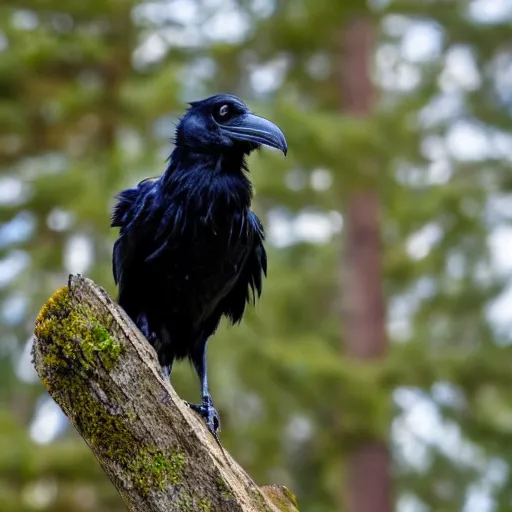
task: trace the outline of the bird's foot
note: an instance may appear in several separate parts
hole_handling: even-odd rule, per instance
[[[211,398],[206,398],[208,399],[203,399],[202,405],[192,404],[188,403],[190,402],[185,402],[187,406],[202,416],[205,421],[206,425],[208,429],[217,440],[217,432],[221,430],[220,417],[213,405]]]
[[[218,433],[221,429],[220,418],[218,413],[214,407],[210,396],[204,398],[201,405],[191,404],[185,401],[185,404],[193,410],[202,416],[210,433],[219,447],[228,465],[231,465],[221,444]]]

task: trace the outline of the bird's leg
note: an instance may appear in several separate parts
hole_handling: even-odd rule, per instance
[[[155,347],[158,342],[158,337],[154,332],[150,331],[148,319],[146,314],[142,312],[138,315],[137,320],[137,324],[139,329],[151,345]],[[161,368],[163,379],[167,382],[169,382],[173,366],[173,359],[167,364],[162,364]]]
[[[213,406],[213,404],[209,390],[207,370],[206,350],[207,346],[207,341],[205,341],[195,355],[194,353],[193,361],[196,371],[201,381],[202,403],[199,405],[187,403],[189,407],[201,415],[204,419],[209,430],[218,442],[217,432],[220,430],[220,418],[218,413]]]
[[[173,362],[175,361],[171,361],[169,364],[165,365],[161,365],[162,374],[165,381],[167,382],[170,380],[171,372],[172,374]]]

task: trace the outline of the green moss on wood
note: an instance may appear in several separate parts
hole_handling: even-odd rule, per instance
[[[254,489],[250,494],[252,499],[255,503],[257,505],[258,509],[259,512],[273,512],[273,509],[270,508],[267,501],[262,494],[262,489],[258,490],[259,489]]]
[[[187,493],[186,493],[178,499],[176,503],[179,507],[179,510],[183,512],[192,512],[196,509],[194,509],[194,504],[193,499],[191,495]]]
[[[216,483],[219,494],[223,500],[230,500],[235,498],[234,494],[232,492],[223,479],[219,476]]]
[[[136,439],[129,425],[136,420],[136,415],[122,396],[109,395],[109,400],[91,384],[95,365],[100,364],[110,370],[116,363],[122,352],[122,348],[117,340],[111,336],[108,330],[86,305],[71,304],[67,287],[61,287],[45,304],[37,318],[35,332],[38,346],[37,351],[42,357],[43,364],[38,365],[39,374],[45,386],[70,419],[101,461],[122,468],[123,478],[128,478],[144,496],[163,489],[170,485],[179,485],[182,479],[182,470],[186,461],[184,455],[178,451],[165,453],[153,446],[148,446],[145,439]]]
[[[296,497],[287,487],[283,486],[281,486],[281,489],[282,491],[291,503],[297,508],[298,508],[298,502]]]
[[[213,509],[213,505],[211,501],[207,498],[194,497],[190,493],[186,492],[177,500],[176,504],[179,508],[180,512],[211,512]]]
[[[160,450],[151,439],[137,433],[132,424],[139,420],[137,412],[130,404],[121,390],[114,387],[109,389],[108,397],[102,390],[102,373],[98,373],[98,368],[102,367],[108,370],[114,368],[122,354],[122,347],[110,331],[111,325],[99,318],[87,304],[80,304],[69,296],[68,287],[61,287],[45,304],[37,318],[35,330],[36,340],[34,348],[37,358],[38,373],[45,386],[89,445],[111,478],[127,480],[143,496],[150,496],[160,492],[167,493],[170,486],[174,488],[172,495],[181,512],[211,512],[215,506],[209,498],[190,491],[185,482],[187,460],[183,453],[175,449]],[[225,502],[236,498],[223,479],[219,476],[217,483],[219,498]],[[260,511],[271,512],[261,493],[255,493],[261,500]]]
[[[57,290],[42,308],[36,321],[35,334],[38,339],[51,341],[44,359],[45,364],[50,367],[65,368],[71,363],[79,361],[84,369],[89,369],[97,355],[107,369],[111,369],[121,354],[121,346],[96,317],[89,307],[83,306],[70,307],[68,287],[64,286]]]
[[[198,504],[198,507],[201,512],[211,512],[212,508],[212,504],[211,501],[206,498],[204,498],[200,500]]]
[[[261,487],[261,490],[265,495],[280,512],[296,512],[298,509],[298,503],[296,498],[292,492],[288,488],[284,486],[272,485]]]
[[[147,491],[154,489],[158,489],[162,490],[169,484],[177,485],[181,483],[181,476],[182,468],[185,462],[185,458],[184,454],[177,452],[166,456],[165,454],[158,450],[149,450],[145,449],[140,451],[130,465],[130,470],[132,474],[137,475],[139,485]]]

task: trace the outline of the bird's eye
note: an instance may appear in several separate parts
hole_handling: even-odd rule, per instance
[[[223,122],[228,120],[232,115],[232,110],[229,104],[223,104],[217,109],[215,117],[216,117],[217,121]]]

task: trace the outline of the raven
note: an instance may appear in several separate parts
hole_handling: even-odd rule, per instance
[[[251,211],[252,187],[247,175],[246,156],[262,145],[273,147],[287,154],[287,142],[281,130],[273,123],[252,113],[242,101],[233,95],[221,94],[199,101],[189,103],[190,107],[177,124],[174,147],[164,174],[157,178],[143,180],[135,187],[120,192],[113,212],[111,226],[121,228],[113,249],[113,272],[118,291],[118,302],[155,349],[165,378],[169,379],[174,361],[189,357],[201,381],[202,401],[201,405],[187,404],[203,417],[209,430],[216,438],[220,425],[219,415],[213,406],[208,384],[206,355],[207,341],[216,330],[223,315],[234,324],[241,321],[247,303],[260,296],[263,276],[267,269],[267,256],[263,245],[264,230],[257,216]]]

